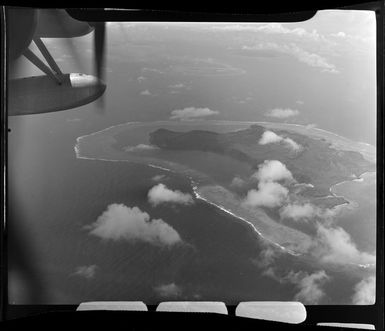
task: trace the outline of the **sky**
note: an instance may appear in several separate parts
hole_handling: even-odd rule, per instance
[[[375,14],[369,11],[352,11],[325,10],[317,12],[311,20],[295,23],[225,23],[107,22],[106,73],[107,90],[104,97],[108,113],[103,119],[94,114],[77,110],[66,114],[78,113],[73,119],[85,119],[110,125],[129,120],[179,119],[189,109],[205,109],[210,116],[203,118],[233,120],[274,120],[316,126],[342,135],[352,139],[376,145],[376,93]],[[93,73],[92,58],[92,46],[93,38],[92,34],[70,40],[54,39],[43,39],[63,72],[74,72]],[[27,63],[19,74],[23,76],[40,73]],[[294,116],[267,116],[275,111],[291,112]],[[79,109],[93,109],[94,103]],[[76,54],[72,53],[71,48],[76,49]]]

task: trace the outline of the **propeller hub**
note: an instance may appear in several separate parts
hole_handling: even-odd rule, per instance
[[[94,76],[80,73],[71,73],[69,76],[70,82],[72,87],[79,88],[85,87],[90,88],[94,87],[102,89],[104,91],[106,88],[106,84],[100,79]]]

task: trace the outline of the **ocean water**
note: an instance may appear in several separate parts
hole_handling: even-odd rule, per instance
[[[375,253],[376,249],[376,179],[376,172],[367,172],[369,173],[362,174],[359,179],[344,182],[336,185],[332,188],[332,192],[339,196],[343,196],[351,202],[342,208],[337,223],[347,231],[351,236],[359,249],[371,253]]]
[[[122,163],[85,160],[73,160],[65,164],[66,171],[57,176],[51,173],[45,173],[47,180],[45,189],[48,195],[36,197],[23,205],[23,214],[27,216],[21,225],[30,239],[30,248],[34,253],[36,271],[40,280],[44,283],[45,294],[41,303],[76,303],[87,300],[143,300],[149,304],[153,304],[164,299],[153,290],[156,286],[173,283],[183,288],[182,298],[190,299],[194,297],[219,299],[237,303],[242,298],[251,298],[259,292],[261,298],[279,298],[282,294],[279,289],[268,294],[261,290],[267,286],[271,287],[273,280],[263,278],[258,269],[248,261],[258,255],[258,243],[248,228],[215,208],[198,200],[194,206],[172,209],[165,207],[151,208],[147,201],[147,192],[154,184],[150,178],[162,172],[152,168]],[[193,246],[177,247],[169,249],[156,247],[144,243],[106,242],[90,235],[85,226],[94,222],[110,203],[122,203],[131,207],[136,206],[148,212],[152,218],[162,218],[178,232],[184,241]],[[188,179],[167,173],[166,184],[173,188],[192,192]],[[95,276],[89,279],[74,275],[77,267],[97,265]],[[262,278],[254,289],[250,289],[242,279],[251,277],[255,279]],[[50,208],[42,208],[41,199],[45,199]],[[21,303],[16,296],[10,302]],[[32,186],[34,178],[24,184]]]
[[[260,278],[260,271],[248,261],[257,255],[260,248],[247,227],[209,205],[199,201],[187,210],[162,208],[151,208],[147,201],[147,191],[155,184],[151,179],[154,175],[163,174],[162,170],[121,162],[109,162],[77,159],[73,149],[78,133],[58,129],[58,137],[43,129],[32,134],[26,139],[22,150],[16,151],[11,155],[9,175],[13,196],[10,200],[13,229],[18,230],[10,233],[10,240],[13,246],[21,234],[29,241],[21,243],[27,252],[43,292],[36,303],[78,303],[85,300],[143,300],[150,304],[165,299],[154,291],[155,286],[174,283],[183,288],[182,297],[220,298],[234,303],[243,297],[252,297],[250,290],[241,279],[245,277]],[[190,246],[166,249],[140,243],[108,243],[90,235],[85,226],[94,222],[110,203],[123,203],[128,206],[136,206],[148,212],[152,218],[162,218],[177,230],[180,235]],[[166,183],[171,187],[193,193],[189,180],[166,172]],[[90,279],[74,275],[78,267],[96,265],[95,276]],[[32,303],[16,290],[9,299],[13,303]],[[278,298],[281,294],[278,289],[270,294],[260,294]],[[275,282],[267,278],[261,289]],[[23,158],[32,160],[28,166],[19,161]],[[12,209],[14,214],[21,218],[12,217]],[[12,149],[12,138],[9,145]],[[45,150],[40,155],[36,153]],[[238,240],[234,241],[234,234]]]
[[[81,159],[77,158],[74,149],[76,138],[90,132],[89,128],[68,129],[67,125],[58,125],[55,134],[46,123],[41,123],[39,129],[27,132],[23,144],[19,143],[10,158],[11,216],[14,232],[10,232],[11,246],[20,241],[17,234],[29,239],[23,243],[23,249],[28,251],[29,262],[33,267],[37,282],[42,290],[40,296],[31,302],[18,289],[11,291],[10,303],[31,303],[72,304],[88,300],[142,300],[148,304],[155,304],[163,300],[177,299],[184,300],[221,300],[231,305],[246,300],[293,300],[299,288],[295,285],[267,275],[267,269],[259,264],[265,244],[249,225],[210,204],[198,199],[190,206],[176,207],[163,206],[153,207],[147,201],[147,191],[156,184],[152,179],[155,175],[164,175],[163,181],[168,187],[193,194],[193,188],[189,179],[185,176],[149,166],[120,162]],[[91,235],[88,229],[111,203],[122,203],[129,207],[136,206],[150,214],[151,218],[161,218],[176,230],[186,244],[169,248],[163,248],[139,242],[110,242]],[[333,280],[326,287],[327,295],[320,303],[346,304],[350,302],[352,289],[366,271],[360,271],[348,274],[337,269],[327,271]],[[286,275],[289,271],[313,273],[319,269],[313,264],[284,253],[275,262],[276,271]],[[339,222],[347,228],[363,225],[358,216],[350,224],[347,217]],[[77,273],[78,267],[93,267],[93,273],[88,277]],[[166,295],[156,289],[166,285],[177,290]],[[360,201],[360,193],[351,198],[362,204],[371,200]],[[29,159],[29,163],[22,163],[22,159]],[[11,149],[14,142],[10,139]],[[339,190],[345,189],[340,185]]]

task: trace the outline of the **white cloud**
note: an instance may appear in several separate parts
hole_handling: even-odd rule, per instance
[[[197,118],[205,117],[219,114],[219,111],[215,111],[208,108],[207,108],[186,107],[188,108],[174,110],[171,112],[171,116],[170,119],[174,119],[187,120]]]
[[[277,118],[286,118],[295,116],[299,115],[299,111],[288,108],[284,109],[280,108],[275,108],[265,113],[265,116]]]
[[[246,205],[254,207],[261,206],[269,207],[271,208],[280,206],[284,203],[287,198],[288,194],[288,189],[278,183],[274,182],[260,182],[258,185],[258,190],[254,189],[249,190],[243,202]]]
[[[294,299],[299,301],[305,304],[318,304],[319,302],[325,295],[324,291],[322,287],[325,282],[330,279],[324,270],[319,271],[311,274],[309,274],[302,272],[295,273],[291,272],[285,277],[299,288],[299,292],[295,295]]]
[[[137,81],[140,83],[146,80],[147,78],[143,76],[139,76],[138,78],[137,76]]]
[[[331,36],[336,37],[344,38],[346,37],[346,33],[341,31],[337,33],[334,33],[330,34]]]
[[[170,85],[169,84],[169,88],[174,89],[178,89],[185,88],[185,85],[182,83],[176,83],[178,84]]]
[[[235,102],[241,104],[245,104],[251,102],[253,99],[254,98],[250,96],[242,97],[232,96],[231,99]]]
[[[254,207],[259,206],[263,206],[271,208],[281,206],[287,199],[289,191],[287,188],[276,182],[283,180],[288,181],[292,181],[293,177],[291,173],[284,164],[277,160],[266,160],[258,166],[258,170],[251,177],[258,179],[258,189],[253,189],[249,190],[243,202],[245,205]]]
[[[318,31],[314,29],[310,32],[304,28],[298,27],[292,29],[285,25],[281,23],[258,23],[256,24],[231,24],[212,26],[213,30],[231,31],[254,32],[262,32],[268,34],[272,34],[291,35],[295,37],[303,38],[307,38],[309,40],[318,41],[322,40],[327,41],[325,37],[317,32]]]
[[[296,204],[290,204],[285,206],[281,208],[280,213],[281,218],[290,218],[296,221],[300,220],[305,219],[311,218],[317,215],[316,209],[315,206],[309,203],[306,203],[302,205]]]
[[[354,289],[355,291],[354,296],[353,294],[352,302],[353,304],[362,305],[370,305],[375,303],[376,287],[376,280],[375,276],[370,276],[357,283]]]
[[[263,133],[259,141],[259,144],[264,145],[272,143],[279,143],[281,142],[291,149],[296,152],[301,150],[302,149],[301,145],[297,144],[295,141],[290,138],[285,138],[273,132],[268,130]]]
[[[369,33],[365,35],[356,35],[348,34],[342,31],[337,32],[339,33],[331,33],[330,36],[337,39],[347,41],[351,43],[353,42],[356,43],[360,43],[360,44],[369,42],[374,40],[375,39],[372,33]]]
[[[255,259],[256,264],[260,266],[261,267],[267,267],[273,263],[277,257],[279,257],[282,253],[282,251],[280,251],[275,247],[267,243],[262,243],[265,245],[262,251],[260,252],[259,257],[256,261]]]
[[[166,176],[164,175],[156,175],[152,177],[152,180],[157,182],[162,180],[165,179]]]
[[[140,95],[147,96],[151,96],[155,95],[148,90],[148,89],[145,90],[140,92]]]
[[[317,127],[318,126],[314,123],[310,124],[308,124],[304,127],[307,129],[312,129]]]
[[[292,181],[293,177],[292,174],[283,163],[277,160],[266,160],[258,166],[258,170],[251,177],[257,178],[260,182],[273,181],[279,181],[283,180]]]
[[[162,203],[174,203],[187,205],[195,203],[191,195],[187,193],[184,193],[178,190],[171,190],[164,185],[165,184],[159,183],[161,184],[156,185],[149,190],[148,195],[148,199],[150,203],[154,206],[156,206]]]
[[[375,255],[358,250],[358,249],[348,233],[340,227],[331,227],[316,221],[315,225],[316,229],[316,234],[312,239],[310,246],[306,247],[308,254],[321,263],[324,263],[338,265],[359,265],[369,267],[375,266],[376,259]],[[313,209],[306,207],[302,209],[291,209],[292,215],[298,219],[311,215],[315,215],[324,219],[325,220],[333,215],[333,211],[329,209],[323,210],[317,207]],[[267,256],[270,258],[266,259],[265,255],[261,255],[261,260],[265,261],[262,266],[266,266],[271,264],[277,256],[277,252],[273,250],[269,250]],[[280,211],[285,208],[284,206]]]
[[[302,148],[302,146],[290,138],[284,138],[283,141],[286,145],[294,151],[298,151],[297,152],[301,150]]]
[[[264,43],[260,43],[256,45],[250,46],[245,45],[241,48],[244,50],[272,50],[281,53],[287,54],[294,57],[300,62],[307,64],[309,66],[319,68],[323,70],[321,71],[332,73],[339,73],[334,64],[329,63],[324,57],[318,54],[307,51],[293,43],[287,44],[279,44],[272,42],[266,42]]]
[[[322,68],[322,72],[323,71],[331,73],[338,73],[338,71],[335,66],[335,65],[328,63],[326,59],[318,54],[309,52],[293,44],[289,46],[285,45],[282,49],[282,51],[295,57],[301,62],[302,62],[312,67]]]
[[[128,146],[123,149],[127,152],[139,151],[144,150],[153,150],[158,149],[158,147],[151,145],[143,144],[139,144],[135,146]]]
[[[169,225],[161,219],[156,219],[150,220],[150,215],[142,211],[137,207],[130,208],[122,204],[110,204],[104,212],[98,218],[95,223],[87,227],[87,229],[91,229],[90,234],[97,236],[103,239],[116,241],[121,240],[126,240],[131,242],[142,241],[161,246],[162,245],[170,246],[181,242],[182,241],[178,233]]]
[[[297,203],[293,203],[285,206],[280,209],[280,215],[281,219],[288,218],[295,220],[295,221],[311,219],[311,218],[318,217],[324,219],[329,219],[334,216],[336,212],[332,209],[323,209],[314,205],[310,203],[299,204]]]
[[[230,184],[230,186],[235,187],[241,187],[245,185],[245,181],[241,178],[239,176],[235,176],[232,180]]]
[[[96,271],[98,267],[95,265],[88,265],[90,266],[84,265],[86,266],[80,266],[76,268],[75,272],[70,275],[83,277],[87,279],[90,279],[94,278]]]
[[[279,257],[283,254],[281,250],[275,248],[271,245],[266,244],[266,245],[255,262],[260,268],[264,268],[263,274],[272,278],[281,283],[292,283],[300,290],[295,294],[294,299],[306,304],[318,304],[321,299],[326,295],[322,287],[330,278],[323,269],[310,274],[303,271],[296,272],[292,271],[284,271],[283,273],[279,273],[277,269],[273,264],[277,265],[276,260]]]
[[[168,284],[160,285],[154,288],[154,289],[158,294],[160,296],[166,298],[175,298],[180,296],[182,292],[181,288],[174,283],[172,283]]]
[[[304,103],[305,102],[301,100],[297,100],[296,103],[300,105],[303,105]]]
[[[283,139],[282,137],[276,134],[272,131],[270,131],[268,130],[263,133],[258,143],[262,145],[273,143],[278,143],[282,141]]]
[[[145,67],[141,69],[143,70],[141,71],[146,72],[153,72],[161,74],[165,73],[164,72],[158,69],[154,68],[151,68]]]
[[[182,83],[178,83],[176,84],[170,85],[168,86],[170,90],[170,94],[177,94],[181,93],[182,89],[191,89]]]
[[[368,253],[359,251],[348,233],[340,227],[333,228],[324,226],[323,224],[317,223],[317,234],[314,240],[311,253],[322,262],[336,264],[344,264],[375,265],[375,256]]]

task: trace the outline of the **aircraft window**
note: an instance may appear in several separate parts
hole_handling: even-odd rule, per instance
[[[84,301],[141,301],[150,306],[167,301],[220,301],[231,305],[251,301],[298,301],[308,305],[373,304],[375,300],[376,260],[376,18],[372,11],[319,11],[311,20],[295,23],[180,23],[108,22],[104,26],[88,24],[74,27],[69,38],[59,37],[60,30],[37,28],[34,36],[20,57],[10,63],[8,172],[9,202],[9,303],[14,304],[78,304]],[[46,11],[39,19],[54,14],[62,21],[65,12],[54,13]],[[95,43],[103,46],[94,52]]]

